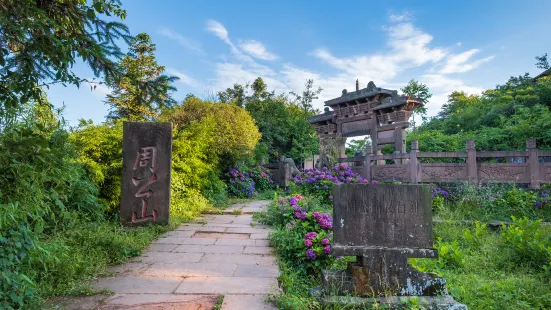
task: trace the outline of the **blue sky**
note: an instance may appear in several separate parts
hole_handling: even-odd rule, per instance
[[[371,79],[378,86],[393,89],[400,89],[411,79],[417,79],[428,85],[434,95],[428,105],[430,115],[435,115],[452,91],[457,90],[476,93],[504,82],[512,75],[520,75],[526,72],[536,75],[542,71],[535,67],[535,56],[551,52],[550,32],[551,28],[551,1],[411,1],[275,1],[168,1],[122,0],[129,17],[125,20],[133,35],[146,31],[157,46],[157,57],[159,64],[166,66],[167,73],[178,76],[176,99],[183,99],[188,92],[201,97],[207,97],[234,84],[251,82],[258,76],[262,77],[271,89],[277,92],[301,91],[307,78],[313,78],[316,85],[324,89],[314,106],[322,110],[324,101],[339,96],[344,88],[352,91],[358,78],[363,89]],[[81,118],[102,122],[109,109],[103,102],[108,89],[100,86],[92,92],[89,87],[55,86],[48,91],[51,102],[57,106],[65,105],[65,119],[73,125]],[[82,65],[76,65],[75,70],[84,77],[92,77],[91,71]]]

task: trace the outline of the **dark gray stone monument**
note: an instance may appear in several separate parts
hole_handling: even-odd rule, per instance
[[[169,218],[172,147],[172,124],[156,122],[124,122],[123,129],[123,172],[121,188],[121,196],[120,215],[122,225],[131,226],[149,222],[167,225]]]
[[[432,225],[431,188],[427,185],[359,184],[340,184],[333,186],[334,220],[333,230],[334,234],[334,243],[331,254],[338,256],[357,256],[356,262],[349,263],[347,270],[322,270],[322,290],[329,296],[324,299],[326,304],[342,303],[338,296],[346,296],[356,304],[379,298],[378,302],[395,302],[410,296],[420,296],[429,308],[433,306],[439,309],[466,309],[465,306],[454,302],[447,292],[445,279],[419,272],[408,264],[408,258],[437,258],[437,251],[433,249]]]

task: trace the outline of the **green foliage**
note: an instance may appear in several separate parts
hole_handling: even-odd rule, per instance
[[[121,53],[116,43],[117,38],[129,41],[128,28],[115,20],[126,18],[126,12],[120,6],[120,0],[64,1],[6,0],[0,7],[0,90],[0,119],[7,114],[13,114],[16,108],[30,101],[43,102],[41,86],[56,83],[80,85],[83,81],[72,69],[78,58],[89,65],[96,77],[103,75],[109,80],[116,79],[118,72],[111,56],[120,57]]]
[[[25,305],[35,301],[37,297],[37,292],[35,282],[29,278],[25,272],[25,268],[30,262],[30,254],[32,250],[36,249],[35,233],[29,228],[25,214],[19,211],[19,205],[11,203],[6,205],[1,205],[2,211],[0,215],[0,308],[5,309],[21,308]]]
[[[204,211],[211,207],[209,200],[204,197],[200,192],[193,190],[188,190],[185,192],[181,192],[173,191],[171,199],[171,204],[170,208],[171,216],[175,216],[179,218],[188,219],[192,219],[200,215]]]
[[[164,75],[165,67],[157,64],[154,53],[156,49],[155,44],[152,43],[149,35],[145,33],[140,33],[130,42],[130,46],[128,54],[118,65],[121,76],[109,85],[113,90],[111,94],[107,95],[107,103],[112,107],[107,119],[118,119],[122,118],[134,121],[142,121],[155,119],[162,109],[172,106],[176,102],[168,93],[177,89],[171,84],[180,78]]]
[[[79,153],[78,162],[85,164],[87,173],[99,189],[99,197],[103,204],[105,213],[110,216],[117,214],[119,210],[122,167],[122,121],[116,121],[110,124],[94,125],[92,121],[87,121],[81,120],[78,126],[72,130],[70,137],[70,141],[74,144]]]
[[[458,183],[449,188],[452,192],[450,199],[454,201],[446,208],[436,210],[436,215],[441,218],[446,218],[450,217],[476,221],[483,221],[487,222],[495,220],[508,221],[511,216],[520,217],[527,217],[532,220],[541,219],[548,221],[551,217],[551,203],[549,203],[549,196],[547,190],[539,191],[523,189],[507,184],[502,185],[496,184],[488,184],[482,187],[478,188],[466,183]]]
[[[159,120],[172,122],[176,130],[183,130],[197,122],[202,123],[206,123],[211,122],[209,129],[212,134],[211,139],[198,139],[208,145],[208,154],[211,162],[218,164],[221,171],[228,170],[239,162],[251,156],[255,147],[259,140],[261,135],[252,118],[244,109],[231,105],[220,104],[204,101],[191,97],[178,106],[164,111]]]
[[[400,89],[402,93],[410,97],[418,99],[425,105],[427,104],[429,100],[432,96],[432,94],[429,89],[426,85],[416,80],[412,79],[408,83],[404,88]],[[426,114],[427,110],[425,107],[420,107],[414,111],[419,114]]]
[[[362,138],[364,139],[358,140],[354,140],[347,144],[346,149],[346,156],[348,157],[352,157],[360,155],[365,155],[366,150],[366,146],[370,146],[371,144],[371,140],[367,137]]]
[[[473,229],[466,229],[464,232],[463,237],[466,243],[470,246],[480,246],[482,242],[488,234],[487,225],[483,224],[478,221],[476,221]]]
[[[528,264],[537,268],[542,266],[547,275],[551,277],[551,234],[547,233],[540,229],[541,220],[535,221],[531,221],[525,217],[520,219],[513,216],[513,225],[509,226],[503,225],[502,235],[506,243],[513,248],[515,256],[519,263],[524,264]]]
[[[538,148],[546,149],[551,148],[551,113],[549,109],[551,105],[551,81],[541,79],[535,84],[531,83],[532,79],[528,76],[512,78],[505,84],[494,89],[488,90],[481,95],[470,95],[460,92],[453,92],[437,117],[431,119],[407,137],[409,141],[418,140],[420,151],[465,151],[465,141],[471,139],[475,141],[477,150],[493,151],[524,150],[527,138],[537,138]]]
[[[319,112],[311,108],[311,101],[317,97],[321,89],[313,90],[313,81],[307,81],[305,89],[301,95],[291,93],[296,99],[291,101],[284,95],[277,96],[272,92],[267,92],[267,86],[261,78],[257,78],[251,86],[235,84],[234,87],[217,93],[220,101],[245,108],[254,119],[262,135],[256,154],[257,160],[263,158],[276,163],[281,155],[293,158],[297,162],[303,158],[310,156],[318,151],[318,141],[316,133],[307,119]],[[252,91],[251,95],[248,90]]]

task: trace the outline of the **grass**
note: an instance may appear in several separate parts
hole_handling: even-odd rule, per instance
[[[98,223],[83,224],[60,232],[46,239],[40,240],[40,245],[47,253],[42,260],[33,262],[30,268],[36,274],[37,286],[41,297],[60,295],[89,295],[97,293],[90,289],[91,282],[98,276],[107,274],[107,266],[124,263],[128,258],[140,255],[143,249],[149,246],[152,240],[166,232],[174,229],[185,220],[183,219],[172,217],[169,224],[164,226],[151,224],[139,227],[129,228],[121,227],[118,222],[109,221]]]

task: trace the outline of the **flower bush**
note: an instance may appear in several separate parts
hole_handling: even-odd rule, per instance
[[[362,178],[359,174],[353,172],[351,168],[344,164],[340,164],[331,169],[325,167],[321,170],[315,169],[300,169],[301,173],[293,178],[293,182],[297,192],[300,192],[309,195],[323,197],[326,203],[331,203],[332,198],[331,193],[331,187],[333,184],[350,183],[371,183],[366,179]],[[377,184],[377,181],[372,181],[373,184]]]
[[[232,196],[245,198],[249,198],[258,195],[258,191],[266,190],[273,188],[274,184],[269,170],[261,166],[257,166],[257,167],[250,169],[235,168],[231,170],[226,174],[226,178],[228,181],[228,193]]]
[[[288,198],[280,198],[276,206],[282,219],[279,223],[283,229],[277,231],[273,242],[280,255],[284,256],[290,261],[298,267],[310,273],[315,273],[328,266],[336,259],[331,254],[332,234],[333,220],[331,214],[327,213],[308,211],[304,204],[304,198],[299,195],[295,195]]]
[[[433,187],[432,190],[432,204],[433,210],[438,210],[443,209],[444,205],[445,197],[446,199],[449,195],[448,191],[442,189],[438,187]]]

